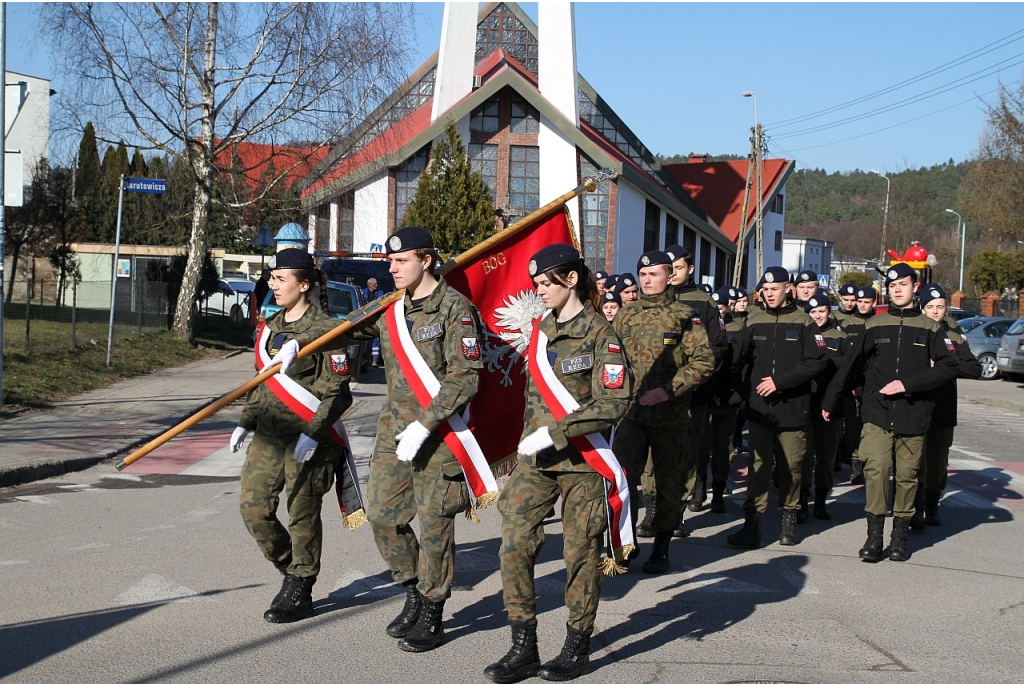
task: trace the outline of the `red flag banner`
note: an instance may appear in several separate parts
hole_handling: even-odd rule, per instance
[[[522,431],[525,406],[525,383],[526,363],[524,354],[529,344],[533,321],[546,311],[527,272],[530,258],[545,246],[555,243],[576,244],[566,209],[564,205],[484,252],[475,259],[444,274],[445,282],[469,298],[480,311],[484,330],[481,351],[484,366],[479,391],[471,404],[468,424],[493,470],[501,474],[511,468]]]

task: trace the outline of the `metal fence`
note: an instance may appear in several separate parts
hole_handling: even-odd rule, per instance
[[[1001,299],[994,302],[994,316],[998,317],[1017,318],[1019,310],[1019,301],[1010,299]],[[981,298],[964,298],[961,305],[961,309],[981,313],[982,311],[982,302]]]

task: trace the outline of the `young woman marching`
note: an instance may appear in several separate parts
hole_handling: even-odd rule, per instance
[[[498,502],[502,516],[501,571],[504,601],[512,630],[512,648],[503,658],[487,667],[483,674],[495,683],[510,683],[538,674],[546,680],[567,681],[589,672],[589,644],[597,611],[603,571],[614,572],[617,561],[633,549],[626,477],[601,434],[615,424],[628,409],[632,381],[618,337],[596,307],[596,282],[576,250],[567,244],[554,244],[533,256],[528,271],[548,312],[534,323],[528,355],[528,376],[523,436],[518,448],[519,459]],[[565,644],[557,657],[541,666],[537,641],[536,600],[533,570],[545,537],[542,521],[560,495],[563,503],[564,555],[568,579],[565,596],[569,614]],[[600,559],[610,509],[613,558]],[[606,499],[606,480],[611,483]]]
[[[230,440],[231,451],[237,452],[250,431],[255,431],[242,469],[240,506],[244,523],[265,556],[284,575],[283,586],[263,618],[272,623],[289,623],[314,616],[311,591],[319,571],[322,545],[321,504],[324,495],[331,487],[338,469],[339,493],[351,506],[342,508],[346,524],[352,529],[365,520],[354,475],[354,467],[340,417],[352,403],[348,374],[350,362],[344,354],[313,354],[294,363],[287,374],[278,374],[249,393],[239,423]],[[329,319],[325,278],[314,267],[312,256],[300,249],[285,249],[272,258],[270,284],[281,310],[266,320],[256,344],[256,368],[263,369],[286,342],[323,319]],[[285,529],[276,516],[280,493],[287,486],[289,523]],[[309,301],[315,282],[320,283],[320,309]]]

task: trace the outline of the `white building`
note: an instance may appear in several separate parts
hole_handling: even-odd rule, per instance
[[[783,240],[782,266],[794,275],[805,270],[810,270],[816,273],[823,286],[830,287],[831,275],[833,243],[822,239],[790,235],[786,235]]]
[[[33,172],[41,157],[49,158],[49,130],[51,89],[49,80],[8,71],[6,75],[5,101],[6,147],[6,163],[9,168],[5,177],[11,181],[4,185],[10,185],[17,177],[10,176],[20,167],[23,171],[23,185],[31,185]]]
[[[592,269],[632,273],[642,252],[682,243],[695,255],[696,281],[731,282],[737,244],[703,205],[664,167],[577,70],[572,3],[539,3],[537,25],[515,3],[446,3],[440,48],[300,185],[315,251],[379,252],[389,234],[399,226],[427,162],[431,144],[441,138],[447,118],[456,120],[474,168],[481,172],[494,197],[495,207],[511,206],[520,217],[578,185],[581,178],[607,166],[619,175],[568,204],[583,255]],[[787,162],[766,186],[766,198],[778,197],[793,162]],[[781,224],[778,246],[766,260],[769,265],[781,249]],[[765,236],[775,229],[768,215]]]

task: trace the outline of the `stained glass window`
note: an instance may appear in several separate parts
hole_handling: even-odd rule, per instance
[[[519,210],[527,212],[533,211],[539,207],[539,146],[520,146],[512,145],[510,149],[509,182],[508,188],[510,205]]]
[[[500,3],[477,25],[476,62],[480,61],[499,47],[513,57],[535,75],[538,75],[538,40],[504,3]]]
[[[590,269],[594,271],[606,269],[607,253],[607,234],[609,210],[610,183],[607,179],[600,182],[594,192],[586,192],[581,195],[581,234],[584,259]],[[581,157],[580,162],[581,177],[594,177],[598,172],[598,167],[585,157]]]
[[[417,189],[420,176],[425,169],[429,160],[429,146],[425,146],[402,164],[395,169],[395,225],[400,226],[406,212],[415,195]]]
[[[468,147],[468,154],[473,170],[480,172],[491,194],[492,202],[496,202],[496,195],[498,171],[498,144],[475,144],[471,143]]]

